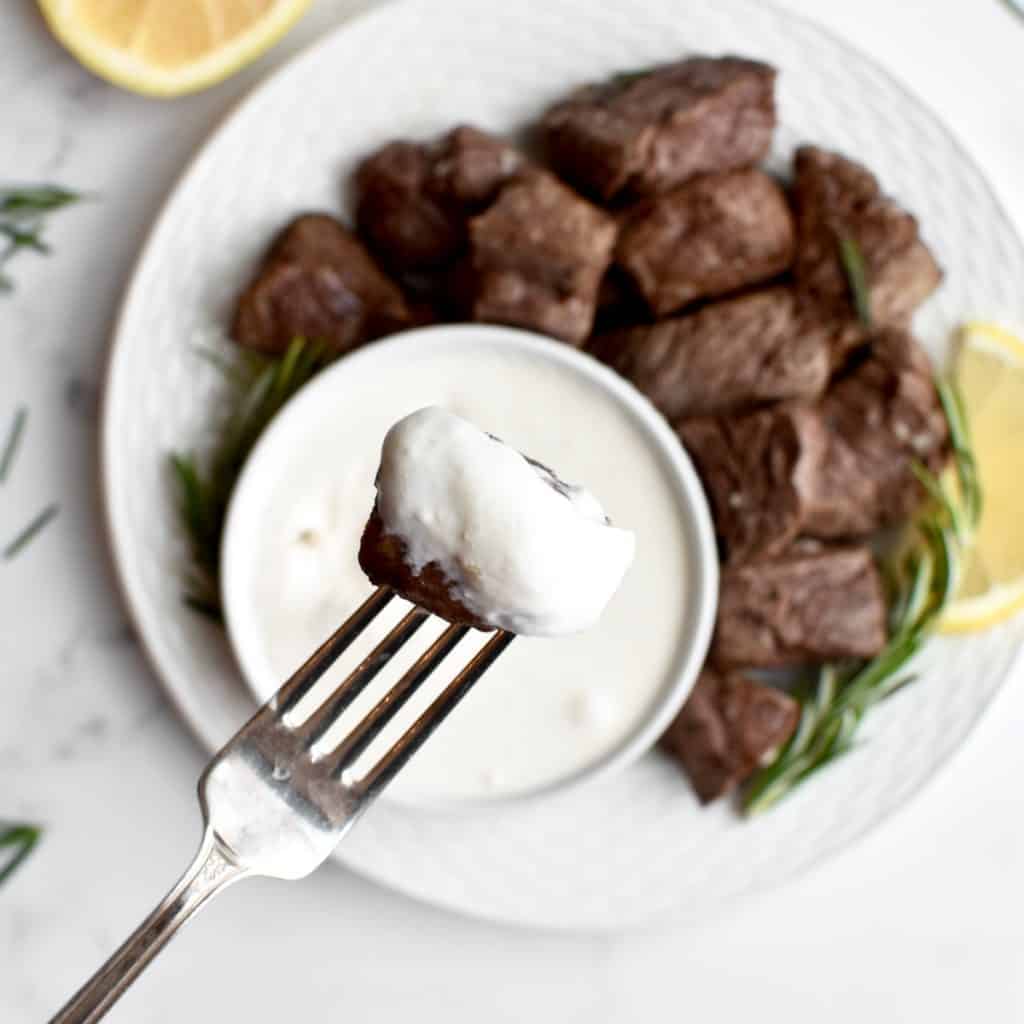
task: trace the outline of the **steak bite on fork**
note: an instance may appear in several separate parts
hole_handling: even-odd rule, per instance
[[[451,622],[530,635],[554,636],[581,631],[596,622],[632,562],[635,543],[633,533],[612,526],[597,500],[583,488],[563,482],[551,471],[459,417],[430,406],[400,420],[385,437],[377,480],[377,498],[360,546],[359,563],[372,582],[392,588],[402,596]]]

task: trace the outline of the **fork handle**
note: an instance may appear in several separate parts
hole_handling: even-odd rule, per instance
[[[52,1020],[49,1024],[89,1024],[101,1020],[142,971],[187,920],[210,899],[232,883],[246,876],[247,872],[226,856],[211,830],[207,828],[195,859],[180,881],[162,902]]]

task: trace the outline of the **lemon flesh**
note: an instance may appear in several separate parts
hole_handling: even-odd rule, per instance
[[[290,28],[308,7],[311,0],[39,0],[41,9],[53,33],[83,65],[110,82],[142,94],[169,97],[195,91],[222,80],[262,54]]]
[[[1000,622],[1024,608],[1024,341],[992,324],[971,324],[965,328],[955,370],[967,411],[983,494],[982,520],[969,552],[957,596],[945,613],[940,627],[945,631],[972,631]]]

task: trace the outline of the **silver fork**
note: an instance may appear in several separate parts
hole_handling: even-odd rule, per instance
[[[323,738],[357,697],[430,616],[423,608],[413,608],[308,717],[300,719],[295,710],[320,678],[395,595],[385,587],[377,589],[209,763],[198,783],[205,828],[198,855],[177,885],[141,925],[53,1019],[50,1024],[88,1024],[100,1020],[180,927],[213,897],[233,883],[254,875],[296,880],[313,873],[362,814],[511,641],[514,634],[497,631],[388,750],[358,780],[350,777],[354,763],[470,629],[451,624],[336,746],[324,750]]]

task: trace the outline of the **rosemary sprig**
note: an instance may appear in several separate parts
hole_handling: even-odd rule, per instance
[[[847,280],[852,301],[858,318],[864,327],[871,328],[872,320],[866,265],[860,247],[852,237],[843,235],[838,238],[839,255]]]
[[[186,577],[185,604],[193,610],[217,621],[221,619],[219,588],[219,564],[224,522],[229,500],[246,459],[265,428],[286,402],[328,362],[322,347],[295,338],[280,359],[270,360],[254,357],[238,368],[221,366],[234,388],[235,411],[226,422],[221,435],[206,459],[201,460],[193,454],[172,453],[170,461],[178,495],[180,517],[191,548],[191,562]]]
[[[47,185],[0,188],[0,244],[0,263],[0,291],[10,291],[13,287],[13,281],[5,272],[5,267],[22,251],[30,250],[40,254],[46,254],[50,251],[42,236],[43,227],[47,216],[83,198],[80,194],[59,186]]]
[[[745,789],[742,806],[748,815],[764,811],[792,792],[801,782],[854,748],[855,734],[866,713],[917,678],[904,672],[906,664],[920,649],[957,590],[962,559],[980,520],[982,496],[962,401],[953,382],[942,380],[936,382],[949,425],[956,480],[955,490],[920,465],[914,471],[932,499],[908,529],[907,537],[885,570],[895,586],[890,605],[890,641],[875,659],[851,664],[822,666],[814,682],[796,694],[801,704],[801,719],[793,736],[770,763],[754,775]]]
[[[41,830],[35,826],[23,825],[0,826],[0,851],[9,848],[14,852],[0,856],[3,861],[0,871],[0,885],[6,881],[31,853],[41,836]]]

